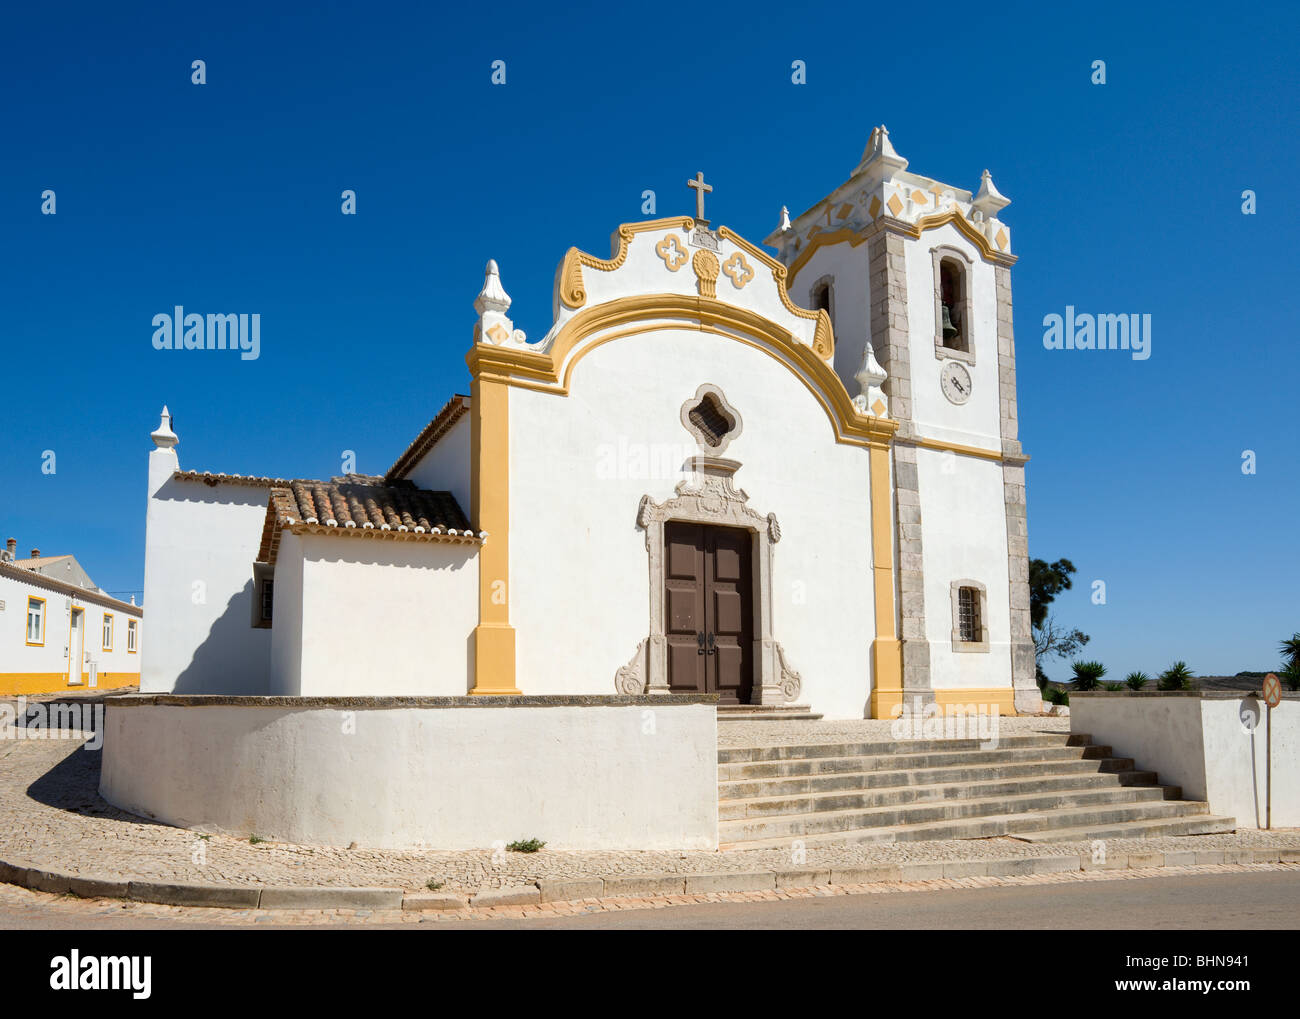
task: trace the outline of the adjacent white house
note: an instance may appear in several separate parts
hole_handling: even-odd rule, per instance
[[[72,555],[44,556],[35,548],[27,559],[15,559],[17,541],[11,537],[0,554],[0,695],[55,693],[74,689],[135,687],[140,683],[143,609],[103,593]]]
[[[783,215],[766,251],[705,217],[703,176],[695,179],[697,214],[621,225],[605,259],[570,248],[556,274],[551,329],[535,342],[514,326],[496,262],[488,264],[468,356],[467,395],[454,396],[383,475],[296,479],[183,470],[166,407],[150,453],[145,592],[152,623],[142,692],[311,695],[710,694],[735,707],[797,704],[831,718],[887,717],[908,699],[1010,712],[1039,710],[1030,633],[1024,467],[1017,426],[1009,229],[998,217],[1007,203],[986,171],[976,194],[910,172],[880,126],[848,179],[801,216]]]

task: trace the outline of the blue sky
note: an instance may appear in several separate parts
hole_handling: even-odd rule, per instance
[[[617,223],[641,218],[641,191],[655,189],[660,216],[692,211],[686,179],[702,168],[713,186],[709,216],[759,242],[785,203],[797,214],[842,181],[857,163],[871,126],[883,121],[913,170],[973,190],[986,166],[1006,196],[1019,263],[1013,271],[1022,440],[1028,453],[1030,555],[1075,561],[1077,586],[1057,601],[1061,621],[1083,628],[1114,677],[1185,658],[1200,675],[1276,666],[1276,641],[1300,629],[1297,571],[1297,214],[1290,177],[1300,155],[1294,8],[1088,4],[1074,14],[1032,6],[763,5],[510,7],[314,3],[291,15],[260,5],[27,5],[8,10],[0,43],[0,335],[4,356],[0,427],[0,526],[26,549],[74,553],[107,591],[142,588],[146,458],[163,402],[174,411],[183,467],[288,476],[331,476],[349,448],[362,472],[382,472],[452,393],[467,389],[465,364],[484,261],[498,259],[517,325],[537,339],[548,329],[554,268],[570,244],[603,256]],[[262,357],[153,350],[151,317],[181,303],[191,310],[260,312]],[[1042,317],[1070,304],[1082,311],[1151,313],[1153,357],[1042,348]],[[340,215],[342,189],[357,191],[358,216]],[[40,215],[42,190],[56,190],[57,215]],[[207,85],[190,84],[192,60],[207,61]],[[807,85],[790,84],[792,60],[807,61]],[[1258,214],[1241,215],[1241,191],[1256,190]],[[506,60],[507,85],[489,83],[494,59]],[[1089,82],[1095,59],[1106,60],[1107,84]],[[1091,603],[1091,581],[1106,582],[1106,605]],[[1257,474],[1242,474],[1242,451],[1256,451]],[[42,474],[43,451],[56,451],[56,474]]]

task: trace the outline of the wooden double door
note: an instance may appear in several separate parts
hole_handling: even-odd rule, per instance
[[[673,692],[717,692],[720,703],[750,703],[753,684],[753,649],[754,585],[752,569],[752,535],[748,530],[668,520],[665,526],[665,596],[668,685]]]

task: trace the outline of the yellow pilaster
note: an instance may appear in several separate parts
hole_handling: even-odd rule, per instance
[[[471,440],[472,444],[471,515],[476,528],[489,534],[479,552],[480,575],[479,622],[474,631],[475,681],[471,695],[516,695],[522,692],[516,687],[515,632],[509,621],[509,386],[503,382],[475,377],[471,387]]]
[[[871,651],[873,687],[870,699],[870,715],[874,718],[889,718],[893,709],[903,702],[901,644],[896,628],[893,539],[889,453],[888,441],[874,440],[869,448],[870,490],[876,636]]]

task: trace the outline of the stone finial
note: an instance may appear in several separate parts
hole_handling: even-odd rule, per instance
[[[522,345],[527,341],[523,330],[516,330],[507,314],[512,302],[502,285],[496,260],[489,260],[486,266],[484,284],[474,303],[480,317],[475,328],[475,341],[484,343]]]
[[[883,416],[887,413],[888,405],[883,393],[883,385],[887,378],[887,374],[875,357],[870,342],[865,347],[861,363],[854,377],[860,388],[860,393],[853,401],[855,406],[860,412],[869,413],[875,416]]]
[[[792,228],[788,207],[783,205],[780,212],[779,222],[776,233],[780,234],[790,231]]]
[[[497,264],[494,260],[489,260],[486,266],[484,284],[474,303],[475,308],[481,316],[490,311],[504,313],[508,312],[512,302],[510,297],[503,289]]]
[[[1001,194],[994,185],[989,170],[985,169],[982,175],[980,188],[971,203],[973,208],[979,211],[987,218],[994,218],[1000,210],[1010,204],[1010,200]]]
[[[864,150],[862,158],[855,172],[861,172],[873,167],[878,167],[881,171],[881,176],[885,177],[906,168],[908,161],[897,153],[889,139],[889,132],[883,124],[873,129]]]
[[[162,449],[169,449],[177,445],[179,440],[171,427],[172,421],[168,408],[163,406],[159,428],[150,435],[156,447]]]

